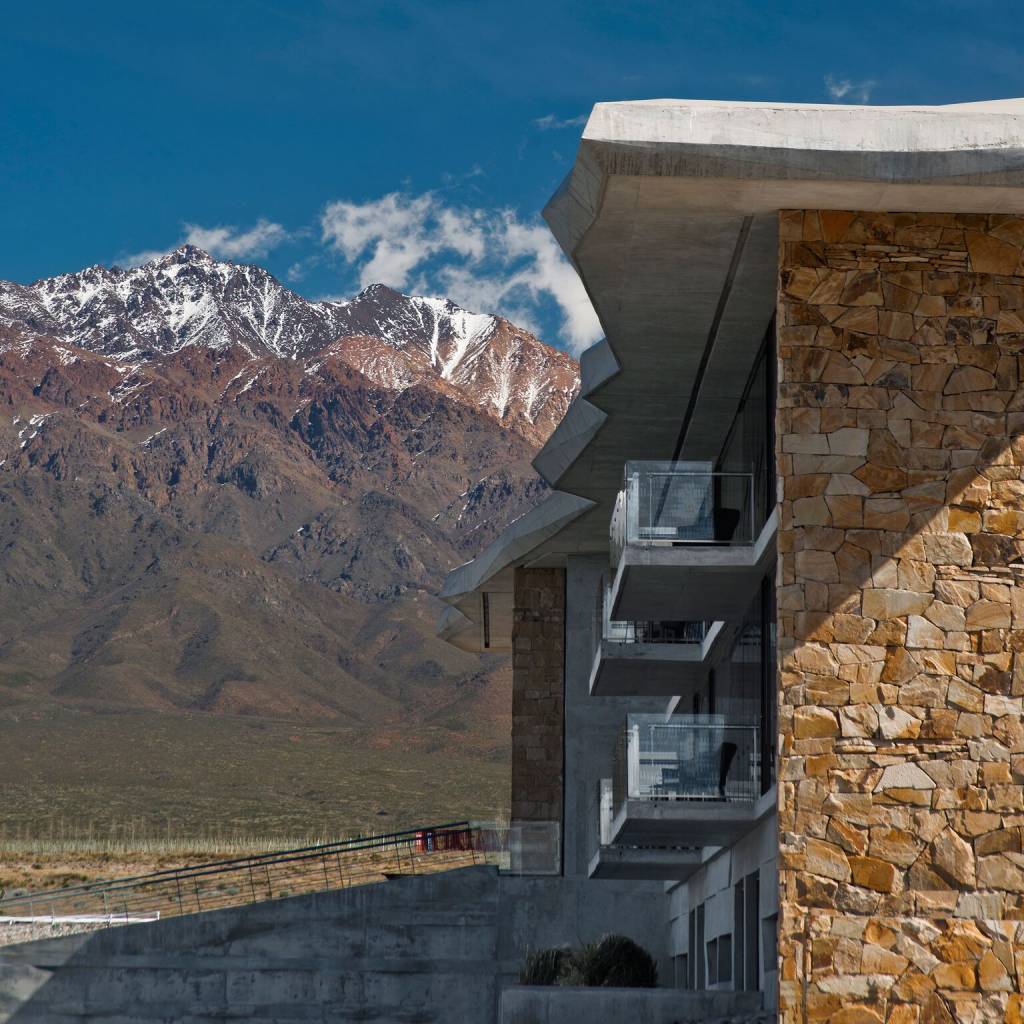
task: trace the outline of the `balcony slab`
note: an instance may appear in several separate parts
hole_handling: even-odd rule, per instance
[[[684,696],[692,694],[706,683],[710,671],[725,652],[724,638],[727,632],[722,622],[714,622],[703,643],[631,643],[602,639],[596,652],[590,678],[589,689],[591,696]]]
[[[773,511],[754,544],[740,545],[689,544],[661,545],[628,543],[623,550],[611,590],[611,617],[616,620],[711,620],[738,621],[756,594],[762,579],[774,563],[776,555],[777,517]]]
[[[684,881],[697,872],[704,860],[701,849],[643,848],[604,846],[595,853],[589,865],[589,877],[596,879]]]
[[[776,791],[774,787],[756,801],[744,802],[739,801],[650,799],[627,799],[614,815],[611,826],[611,843],[620,846],[730,846],[752,830],[757,823],[776,809]]]

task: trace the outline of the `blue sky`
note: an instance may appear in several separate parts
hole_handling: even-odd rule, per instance
[[[376,278],[410,291],[445,293],[472,307],[504,312],[538,330],[547,341],[578,349],[593,339],[596,328],[575,282],[536,220],[540,209],[570,166],[584,115],[597,100],[678,97],[826,102],[941,103],[1024,95],[1024,53],[1017,3],[980,0],[863,0],[857,3],[689,2],[384,2],[192,0],[160,3],[57,1],[7,6],[0,44],[0,277],[23,282],[96,263],[129,262],[190,239],[227,258],[259,262],[301,293],[313,297],[349,295]]]

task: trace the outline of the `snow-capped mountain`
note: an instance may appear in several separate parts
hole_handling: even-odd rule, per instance
[[[481,550],[510,522],[536,505],[547,491],[530,464],[577,388],[577,363],[500,317],[468,312],[442,299],[408,297],[377,285],[346,302],[308,302],[259,268],[218,262],[199,250],[183,249],[134,270],[94,268],[26,285],[0,284],[0,720],[33,724],[32,744],[63,752],[71,735],[87,749],[173,750],[173,767],[147,776],[168,806],[193,806],[195,757],[232,764],[243,742],[275,765],[295,756],[291,721],[335,729],[349,765],[366,765],[383,778],[400,750],[416,763],[440,766],[439,778],[499,778],[509,736],[511,673],[501,655],[479,660],[436,637],[437,593],[447,571]],[[92,823],[110,810],[107,763],[85,756],[75,760],[74,812]],[[281,748],[269,747],[270,728],[280,731]],[[141,748],[140,729],[155,737]],[[304,796],[320,807],[319,789]]]
[[[194,246],[186,246],[134,269],[97,266],[24,285],[0,281],[0,326],[10,338],[46,337],[72,349],[84,349],[132,367],[195,345],[220,352],[239,347],[253,359],[277,358],[303,362],[314,369],[327,354],[338,357],[380,385],[398,390],[426,382],[444,387],[510,425],[517,424],[534,440],[543,440],[563,415],[576,390],[579,371],[574,360],[500,317],[465,310],[445,299],[410,296],[374,284],[349,301],[310,301],[287,288],[261,267],[219,261]]]

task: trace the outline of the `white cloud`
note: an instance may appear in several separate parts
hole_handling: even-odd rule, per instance
[[[263,258],[273,249],[294,236],[279,224],[260,218],[252,228],[242,231],[233,226],[219,226],[207,228],[191,223],[183,224],[184,236],[177,244],[161,249],[144,250],[119,257],[115,262],[122,267],[135,268],[166,255],[182,244],[187,243],[205,250],[214,256],[229,259]]]
[[[159,249],[157,250],[146,250],[130,254],[120,257],[114,261],[116,265],[126,268],[135,268],[153,261],[167,254],[172,249]]]
[[[868,102],[872,92],[877,83],[873,80],[865,80],[858,82],[853,81],[847,78],[838,78],[829,73],[824,80],[826,89],[830,97],[834,100],[848,99],[858,103],[864,104]]]
[[[264,257],[272,249],[289,239],[289,233],[279,224],[260,218],[253,227],[243,232],[232,226],[220,226],[207,228],[194,224],[185,224],[186,241],[216,256],[229,259]]]
[[[600,325],[576,272],[562,254],[547,228],[536,222],[522,222],[514,212],[452,207],[434,193],[415,194],[393,193],[365,203],[338,201],[327,204],[321,215],[322,240],[358,268],[361,287],[380,281],[398,289],[435,292],[473,310],[500,313],[532,330],[543,303],[551,301],[558,307],[567,344],[577,352],[601,337]]]
[[[554,114],[549,114],[533,120],[532,123],[535,127],[543,131],[564,129],[572,127],[581,127],[586,124],[588,118],[586,114],[579,115],[575,117],[563,119]]]

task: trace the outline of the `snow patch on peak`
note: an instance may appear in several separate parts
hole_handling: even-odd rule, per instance
[[[451,315],[453,345],[449,356],[441,366],[441,374],[446,379],[451,379],[454,372],[466,358],[475,355],[493,332],[497,323],[496,318],[490,315],[471,313],[461,310]]]
[[[97,266],[24,285],[0,281],[0,328],[14,329],[6,348],[57,342],[57,358],[66,365],[82,350],[101,354],[122,373],[122,381],[108,393],[112,402],[123,402],[150,384],[136,372],[151,360],[194,346],[221,352],[237,346],[253,358],[271,357],[301,361],[307,374],[316,374],[325,358],[336,355],[373,381],[395,392],[433,381],[501,419],[535,425],[537,436],[546,436],[574,396],[578,378],[576,363],[498,316],[466,310],[443,297],[408,296],[382,284],[372,284],[349,301],[310,301],[290,290],[259,266],[221,261],[195,246],[185,245],[131,269]],[[251,372],[229,381],[224,393],[242,394],[258,385],[259,375]]]

